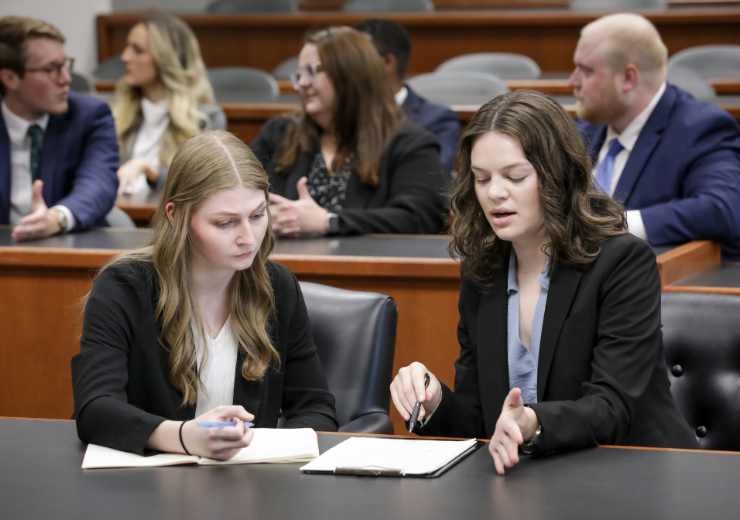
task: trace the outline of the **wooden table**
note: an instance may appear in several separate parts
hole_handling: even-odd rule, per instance
[[[499,51],[524,54],[534,59],[545,72],[571,71],[573,53],[582,27],[604,14],[549,10],[492,10],[494,11],[421,13],[415,14],[379,14],[385,18],[394,19],[407,28],[413,43],[413,50],[408,68],[410,75],[433,71],[443,61],[466,53]],[[207,67],[243,65],[270,71],[282,61],[298,53],[306,31],[311,27],[330,25],[353,25],[370,16],[366,14],[336,13],[301,13],[285,15],[220,15],[190,14],[180,16],[194,29]],[[740,44],[740,9],[684,9],[644,13],[658,28],[671,55],[688,47],[710,44]],[[97,16],[98,54],[99,61],[120,53],[124,48],[128,31],[141,17],[141,13],[119,12]]]
[[[146,230],[103,229],[51,238],[19,246],[12,243],[9,227],[0,227],[0,307],[0,329],[4,337],[0,347],[0,415],[28,417],[69,418],[73,410],[70,360],[79,350],[81,315],[80,299],[88,292],[96,271],[114,255],[145,244],[151,233]],[[422,361],[445,383],[452,386],[454,379],[453,363],[460,351],[456,336],[458,295],[460,286],[459,265],[446,254],[447,237],[441,236],[374,235],[359,237],[279,240],[271,258],[287,267],[300,279],[348,289],[380,292],[393,297],[399,309],[399,317],[394,372],[414,361]],[[667,284],[719,261],[718,247],[710,243],[694,243],[676,248],[664,247],[655,248],[663,283]],[[391,417],[397,432],[403,432],[403,420],[392,410]]]
[[[726,263],[712,265],[702,270],[693,273],[679,279],[664,287],[663,290],[670,292],[695,292],[740,295],[740,263]]]

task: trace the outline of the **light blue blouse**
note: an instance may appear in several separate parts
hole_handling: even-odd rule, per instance
[[[512,247],[509,264],[507,289],[508,295],[508,313],[507,328],[509,389],[520,388],[522,392],[521,396],[525,404],[537,403],[537,380],[538,360],[543,321],[546,305],[550,279],[547,273],[549,265],[549,259],[538,281],[541,288],[534,314],[531,336],[531,350],[527,349],[522,343],[519,336],[519,291],[516,276],[517,257]]]

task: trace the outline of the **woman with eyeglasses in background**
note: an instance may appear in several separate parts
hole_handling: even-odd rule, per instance
[[[274,232],[282,236],[340,234],[389,233],[426,234],[439,232],[445,220],[445,198],[441,195],[448,179],[440,162],[439,145],[435,136],[408,122],[396,103],[385,76],[382,60],[366,36],[349,27],[332,27],[315,33],[307,38],[299,56],[299,68],[291,77],[301,99],[301,108],[293,113],[270,120],[251,144],[252,150],[265,167],[270,179]]]
[[[125,74],[117,86],[114,114],[121,155],[121,166],[118,171],[119,193],[133,193],[147,184],[161,189],[164,185],[169,165],[178,147],[191,137],[206,129],[226,129],[227,123],[223,110],[216,105],[212,88],[208,80],[197,40],[191,29],[181,20],[173,16],[157,14],[144,19],[133,27],[129,33],[126,47],[121,56],[126,68]]]

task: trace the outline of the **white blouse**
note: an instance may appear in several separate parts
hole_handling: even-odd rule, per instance
[[[233,404],[233,396],[238,345],[231,326],[231,320],[230,315],[217,337],[213,339],[207,334],[205,334],[206,345],[197,333],[195,323],[191,321],[195,339],[197,355],[197,364],[202,386],[198,392],[195,416],[198,417],[218,406]],[[207,348],[208,354],[208,362],[203,366],[204,354]]]
[[[166,129],[170,122],[170,118],[167,101],[164,100],[154,103],[142,97],[141,105],[143,116],[143,120],[136,137],[131,157],[143,159],[158,169],[160,168],[160,141]],[[135,191],[139,192],[147,187],[146,175],[142,173],[135,183]]]

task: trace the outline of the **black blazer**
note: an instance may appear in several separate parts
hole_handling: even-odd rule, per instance
[[[344,208],[338,212],[343,234],[390,233],[417,234],[434,234],[441,230],[446,216],[444,190],[449,177],[444,171],[440,161],[439,143],[434,135],[410,123],[405,123],[389,143],[381,160],[378,172],[378,186],[371,187],[361,183],[358,175],[352,175],[349,180]],[[288,116],[281,116],[268,121],[257,138],[250,144],[251,148],[266,170],[270,180],[271,191],[292,200],[298,199],[297,183],[300,178],[309,175],[313,159],[320,150],[320,145],[316,141],[310,151],[299,155],[291,171],[284,174],[275,171],[275,162],[288,129],[294,121]]]
[[[592,447],[600,444],[681,448],[699,448],[696,439],[672,398],[663,352],[661,325],[660,279],[654,254],[647,243],[628,233],[606,241],[598,258],[583,271],[561,262],[555,268],[550,284],[543,324],[538,365],[537,391],[538,403],[532,405],[542,427],[544,443],[540,451]],[[464,277],[460,293],[458,337],[461,345],[460,358],[456,361],[455,392],[443,385],[441,404],[419,434],[461,437],[491,438],[509,388],[507,346],[507,264],[492,276],[493,285],[482,291]]]
[[[158,276],[151,263],[121,263],[107,268],[96,278],[86,306],[79,354],[72,359],[72,375],[78,435],[82,441],[142,454],[152,432],[164,420],[189,420],[194,418],[195,406],[180,407],[183,395],[168,382],[169,351],[158,342],[159,328],[154,314],[159,288]],[[310,333],[308,317],[299,285],[290,270],[269,261],[267,266],[275,296],[275,315],[268,330],[281,359],[280,371],[269,368],[261,381],[248,381],[240,375],[244,357],[240,350],[235,367],[234,404],[240,404],[255,415],[255,427],[276,428],[281,409],[289,428],[307,427],[324,431],[336,431],[334,399],[330,392]]]

